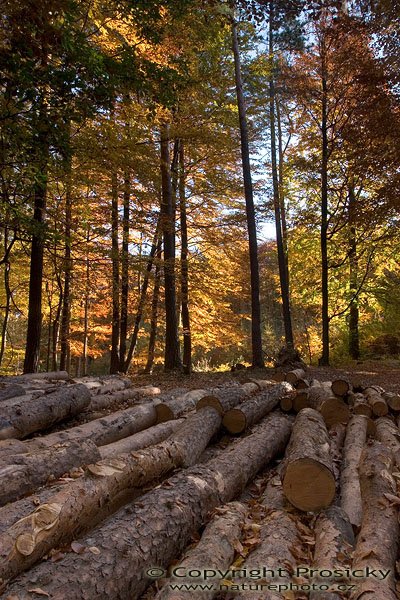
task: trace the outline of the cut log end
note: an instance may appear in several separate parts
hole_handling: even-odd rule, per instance
[[[245,431],[247,425],[246,421],[246,417],[241,410],[237,409],[232,409],[224,416],[223,425],[230,433],[235,434]]]
[[[283,491],[288,500],[297,508],[303,511],[317,511],[328,507],[333,502],[335,495],[335,480],[332,472],[320,463],[308,458],[301,458],[289,464],[286,470],[283,485]]]
[[[173,412],[167,404],[161,403],[155,406],[157,417],[157,423],[163,423],[174,419],[175,417]]]
[[[332,398],[327,401],[323,402],[321,406],[320,411],[328,428],[337,423],[342,423],[346,424],[350,418],[350,412],[349,407],[340,399]]]

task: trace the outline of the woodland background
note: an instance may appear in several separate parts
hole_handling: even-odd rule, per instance
[[[63,369],[79,375],[143,369],[165,364],[166,370],[224,368],[239,361],[261,367],[283,346],[296,347],[306,362],[325,364],[400,353],[399,190],[400,185],[399,44],[400,6],[386,0],[357,0],[353,2],[255,1],[231,3],[220,0],[38,0],[11,0],[3,2],[0,29],[0,187],[0,294],[1,322],[0,366],[2,373]],[[267,221],[275,223],[276,235],[264,242],[265,234]]]

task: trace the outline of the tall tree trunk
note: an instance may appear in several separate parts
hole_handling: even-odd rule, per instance
[[[60,321],[61,313],[63,302],[63,288],[61,280],[59,273],[56,272],[56,278],[57,284],[59,291],[59,297],[55,316],[52,325],[52,367],[53,371],[58,371],[58,354],[57,356],[60,327]]]
[[[185,374],[190,374],[192,366],[191,353],[191,338],[190,319],[188,295],[189,288],[188,265],[188,240],[187,217],[186,207],[185,184],[184,145],[181,139],[179,151],[179,201],[181,229],[181,305],[183,336],[183,369]]]
[[[120,284],[119,261],[119,246],[118,231],[119,227],[118,200],[118,180],[116,172],[113,172],[111,178],[112,192],[112,209],[111,213],[112,229],[112,247],[111,251],[112,259],[112,324],[111,347],[110,374],[117,374],[119,367],[119,340],[120,318],[120,311],[119,290]]]
[[[151,373],[153,368],[155,353],[155,347],[157,335],[158,310],[161,276],[161,267],[160,265],[162,249],[162,238],[159,239],[155,258],[155,270],[153,294],[152,300],[150,324],[150,331],[147,363],[144,372],[147,373]]]
[[[180,353],[178,333],[178,323],[176,305],[175,248],[175,228],[172,185],[171,178],[170,156],[169,147],[169,125],[165,124],[162,128],[161,133],[161,170],[162,188],[161,211],[161,225],[163,233],[164,261],[165,303],[165,319],[166,325],[165,348],[165,356],[164,367],[166,371],[180,369],[182,365],[180,357]]]
[[[6,347],[7,330],[10,312],[11,296],[12,295],[10,285],[10,261],[8,257],[7,252],[9,242],[8,235],[8,227],[9,226],[5,225],[4,232],[4,252],[7,257],[6,261],[4,263],[4,289],[6,297],[5,296],[4,316],[1,331],[0,358],[0,365],[1,367],[4,355]]]
[[[126,355],[127,341],[128,317],[129,278],[129,242],[130,220],[130,174],[128,169],[125,174],[124,183],[123,223],[122,257],[121,266],[121,307],[120,324],[119,371],[124,373]]]
[[[282,229],[281,198],[278,174],[276,143],[275,118],[275,88],[273,64],[271,64],[271,73],[269,81],[270,137],[274,206],[279,270],[285,338],[286,346],[292,349],[293,345],[293,335],[291,319],[287,262],[285,256],[285,252]],[[274,52],[273,41],[273,2],[270,2],[269,33],[269,52],[271,62],[273,62]]]
[[[89,300],[90,278],[90,271],[89,248],[90,231],[88,226],[86,237],[86,264],[85,287],[84,312],[83,335],[82,371],[82,375],[85,376],[87,375],[88,367],[88,340],[89,318]]]
[[[350,266],[349,285],[350,296],[351,300],[349,316],[349,353],[351,357],[356,360],[360,358],[359,333],[359,313],[357,293],[358,291],[358,263],[355,218],[355,204],[356,200],[355,195],[354,184],[351,182],[349,186],[348,194],[349,236],[349,262]]]
[[[60,370],[69,372],[70,366],[70,342],[69,338],[70,334],[71,295],[72,259],[71,255],[72,213],[72,158],[70,146],[70,125],[68,128],[68,136],[65,160],[66,184],[65,217],[65,241],[64,264],[64,285],[62,311],[61,318],[60,339],[61,343],[60,352]]]
[[[278,169],[279,187],[280,207],[280,211],[282,230],[282,238],[287,275],[287,279],[289,290],[289,301],[290,299],[290,284],[289,271],[288,248],[288,232],[285,201],[284,180],[284,161],[283,140],[281,122],[281,115],[279,101],[275,93],[276,117],[278,140],[279,165]]]
[[[126,373],[128,370],[136,348],[139,330],[143,314],[144,307],[146,299],[150,273],[152,269],[154,258],[157,250],[160,234],[161,218],[159,216],[156,227],[156,232],[154,236],[150,253],[147,263],[146,271],[141,286],[139,296],[139,300],[134,324],[134,328],[126,360],[124,364],[123,372]]]
[[[329,299],[328,284],[328,129],[327,114],[328,110],[327,103],[327,88],[326,55],[324,33],[322,33],[321,66],[322,106],[321,132],[322,136],[321,186],[321,227],[320,236],[321,258],[321,283],[322,305],[322,355],[319,361],[320,365],[329,366],[329,308],[328,303]]]
[[[235,66],[235,76],[236,90],[240,129],[242,162],[247,221],[249,244],[250,270],[251,298],[252,333],[252,367],[263,367],[264,365],[262,346],[261,325],[260,290],[257,239],[256,223],[250,162],[247,121],[245,103],[242,80],[240,58],[236,23],[233,19],[232,24],[232,42]]]
[[[25,355],[23,369],[24,373],[37,372],[39,364],[42,318],[42,291],[44,247],[44,229],[46,204],[49,152],[48,129],[48,119],[45,107],[44,98],[42,98],[38,116],[37,131],[37,141],[35,145],[35,152],[37,159],[34,188],[33,189],[34,209],[32,227],[33,225],[30,260],[28,319]],[[45,51],[42,63],[45,68],[47,62],[47,56]]]

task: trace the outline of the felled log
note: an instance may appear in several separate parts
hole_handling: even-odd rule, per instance
[[[210,392],[199,401],[196,406],[196,411],[206,406],[210,406],[216,409],[222,416],[229,410],[233,408],[247,397],[246,392],[240,387],[226,387],[228,388],[215,389]]]
[[[73,468],[89,464],[100,460],[100,455],[94,443],[90,441],[74,441],[34,452],[7,456],[0,461],[0,505],[4,505],[32,492],[47,482],[50,476],[56,479]]]
[[[177,419],[159,424],[110,444],[99,447],[101,459],[114,458],[124,453],[136,451],[156,444],[168,438],[184,421],[184,419]]]
[[[365,396],[361,392],[355,393],[351,392],[348,396],[348,402],[351,407],[354,414],[364,415],[368,417],[372,417],[372,407],[368,402]]]
[[[399,429],[393,421],[388,417],[381,417],[375,421],[376,427],[376,438],[387,447],[392,451],[393,459],[398,468],[400,468],[400,433]]]
[[[3,533],[0,543],[0,579],[6,580],[26,569],[46,554],[50,549],[72,541],[76,535],[89,528],[93,520],[98,522],[100,513],[104,518],[120,506],[120,495],[130,488],[140,487],[177,467],[190,465],[197,460],[221,424],[221,416],[213,409],[208,407],[188,418],[179,430],[167,440],[157,445],[134,453],[121,455],[116,458],[102,460],[88,466],[86,475],[78,479],[48,499],[46,504],[40,506],[32,513],[19,520],[11,529]],[[38,521],[45,522],[46,527],[42,528],[38,527]]]
[[[289,371],[286,375],[285,380],[289,383],[295,387],[297,382],[301,380],[305,379],[306,375],[305,371],[302,369],[294,369],[296,370]]]
[[[335,494],[335,479],[329,449],[329,436],[322,415],[313,409],[305,408],[297,414],[290,441],[287,448],[282,466],[281,478],[283,485],[283,491],[287,499],[297,508],[304,511],[316,511],[328,507],[333,501]]]
[[[69,380],[69,374],[65,371],[51,371],[49,372],[39,372],[26,374],[15,376],[2,378],[1,382],[2,381],[8,381],[12,380],[14,382],[28,382],[32,380]]]
[[[136,600],[152,581],[147,573],[149,567],[167,567],[173,559],[189,541],[192,534],[205,522],[210,511],[238,496],[249,481],[279,453],[283,451],[290,434],[290,419],[280,414],[272,414],[258,427],[256,432],[239,441],[232,450],[221,451],[220,455],[206,464],[180,472],[163,485],[148,493],[139,502],[120,511],[101,526],[79,541],[84,550],[81,554],[70,553],[55,563],[49,561],[43,562],[24,576],[19,577],[7,590],[6,595],[18,594],[19,600],[31,599],[29,592],[34,577],[36,587],[49,594],[52,600],[88,600],[128,598]],[[8,536],[6,553],[2,550],[1,555],[12,556],[14,562],[6,561],[4,567],[13,563],[15,574],[17,558],[33,563],[32,558],[39,543],[43,548],[43,552],[49,552],[49,546],[36,539],[30,547],[26,545],[27,552],[34,546],[31,558],[14,551],[16,540],[14,529],[14,536]],[[64,518],[64,511],[57,513],[55,509],[53,520],[48,519],[47,524]],[[66,522],[66,529],[73,535],[75,521]],[[44,530],[42,535],[48,537],[55,527]],[[4,546],[4,535],[1,542]]]
[[[364,393],[370,406],[371,406],[373,414],[376,416],[384,416],[388,414],[388,406],[385,400],[379,391],[374,387],[369,387],[364,390]]]
[[[154,396],[160,393],[160,389],[152,386],[141,388],[128,388],[109,394],[101,394],[92,396],[90,404],[88,408],[89,411],[96,411],[115,407],[123,403],[127,402],[131,404],[138,401],[142,398]]]
[[[321,513],[317,518],[315,526],[315,545],[313,563],[316,569],[321,570],[334,571],[335,569],[343,571],[349,566],[351,559],[351,552],[355,543],[353,530],[345,512],[339,506],[332,506]],[[335,591],[325,591],[319,590],[310,592],[310,600],[341,600],[341,596]],[[335,585],[339,582],[344,583],[342,579],[334,578],[330,581],[325,578],[323,579],[317,577],[312,579],[315,584],[328,583]]]
[[[301,390],[308,389],[310,386],[310,384],[308,380],[304,379],[298,379],[295,385],[296,389]]]
[[[362,505],[360,484],[358,471],[362,452],[367,436],[367,431],[368,417],[361,415],[353,415],[348,424],[344,446],[342,466],[340,482],[341,486],[341,506],[347,515],[352,526],[356,528],[360,528],[362,517]]]
[[[273,386],[268,390],[263,391],[243,402],[237,407],[232,409],[225,413],[223,420],[224,427],[231,433],[235,434],[240,433],[257,422],[276,407],[280,400],[284,397],[293,397],[294,394],[292,385],[286,382],[282,382]]]
[[[216,510],[216,514],[206,527],[196,547],[189,550],[181,561],[173,568],[179,576],[170,578],[160,591],[156,595],[154,600],[188,600],[188,592],[173,590],[168,586],[172,583],[200,583],[199,579],[191,580],[189,576],[183,576],[192,569],[211,569],[225,571],[230,567],[234,556],[237,542],[241,537],[241,528],[247,512],[246,506],[238,502],[232,502]],[[209,600],[214,597],[215,591],[199,591],[190,591],[190,598],[201,600]],[[208,579],[207,583],[218,584],[220,579]]]
[[[332,382],[331,386],[332,390],[335,395],[343,397],[347,395],[351,390],[352,389],[351,385],[348,380],[341,378],[340,378],[333,381]]]
[[[332,462],[332,466],[336,484],[336,493],[335,500],[337,500],[339,494],[340,486],[340,467],[342,459],[343,446],[346,434],[346,426],[343,424],[337,424],[331,427],[329,431],[330,445],[330,454]]]
[[[88,406],[90,401],[90,395],[88,391],[84,386],[77,384],[78,385],[65,386],[58,391],[38,398],[23,402],[22,406],[14,405],[2,412],[2,417],[0,420],[0,439],[15,438],[20,439],[25,437],[31,433],[46,429],[59,422],[78,414]]]
[[[259,545],[252,551],[241,565],[239,569],[249,572],[253,569],[265,568],[267,573],[271,570],[277,573],[279,568],[283,568],[292,575],[295,570],[297,561],[292,551],[295,547],[298,555],[302,548],[302,542],[296,524],[294,516],[288,512],[287,502],[282,492],[282,488],[278,478],[274,478],[268,484],[262,499],[262,503],[268,511],[266,517],[260,522]],[[262,597],[271,600],[281,600],[285,597],[284,592],[274,591],[273,589],[261,595],[261,591],[248,591],[244,593],[235,595],[236,600],[258,600]],[[271,585],[287,584],[291,581],[289,576],[271,578],[267,576],[262,581]],[[239,588],[244,583],[255,583],[255,580],[234,578],[231,590],[235,592],[235,585]]]
[[[382,395],[387,404],[392,411],[399,412],[400,410],[400,394],[398,393],[388,392],[384,392]]]
[[[161,401],[156,405],[157,423],[162,423],[176,418],[185,412],[195,407],[197,403],[205,396],[209,393],[205,390],[199,389],[197,390],[192,390],[176,397],[176,395],[167,394],[163,394],[160,399]]]
[[[26,392],[25,388],[21,385],[17,384],[11,384],[3,388],[0,389],[0,402],[2,402],[9,399],[21,396],[25,396]]]
[[[336,397],[328,386],[322,386],[320,387],[311,387],[308,391],[308,406],[320,412],[323,417],[327,427],[329,427],[337,423],[348,423],[350,416],[349,406],[340,398]]]
[[[357,569],[384,570],[388,572],[385,579],[377,579],[373,577],[368,577],[364,579],[355,579],[356,588],[351,595],[352,600],[397,600],[395,576],[399,534],[397,493],[395,482],[392,474],[393,462],[390,450],[380,443],[375,441],[364,448],[361,459],[359,472],[363,506],[363,516],[361,530],[358,536],[354,554],[352,568]]]
[[[114,413],[66,430],[53,433],[36,439],[38,444],[47,446],[72,440],[91,440],[98,446],[109,444],[148,428],[152,426],[156,423],[156,413],[154,405],[151,402]]]

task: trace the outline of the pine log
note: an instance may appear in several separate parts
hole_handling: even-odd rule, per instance
[[[97,387],[92,390],[92,395],[108,394],[130,388],[132,386],[132,382],[127,378],[114,377],[109,379],[101,380],[101,386]]]
[[[293,404],[295,396],[291,395],[291,396],[288,395],[280,399],[280,407],[284,412],[288,412],[292,410],[293,408]]]
[[[276,383],[276,381],[273,377],[272,374],[268,379],[264,380],[265,379],[255,379],[251,378],[249,382],[254,382],[259,388],[260,389],[267,389],[269,388]]]
[[[142,390],[144,389],[132,388],[128,388],[109,394],[101,394],[92,396],[90,404],[88,408],[89,411],[97,411],[105,409],[114,408],[120,404],[127,402],[131,404],[140,400],[143,395]],[[160,391],[159,388],[151,388],[154,389]]]
[[[345,512],[339,506],[332,506],[321,513],[317,518],[315,526],[315,544],[313,566],[319,570],[323,570],[334,571],[335,569],[344,570],[349,567],[351,559],[351,553],[355,543],[353,530]],[[310,600],[341,600],[341,595],[334,591],[319,591],[310,591]],[[329,583],[334,586],[340,583],[344,583],[342,579],[334,578],[330,581],[325,578],[313,578],[313,583],[318,584],[325,584]]]
[[[207,407],[192,415],[185,422],[169,439],[157,445],[134,453],[121,455],[116,458],[103,460],[88,466],[86,475],[78,479],[47,500],[46,504],[40,506],[32,513],[28,514],[2,535],[0,542],[0,579],[7,580],[28,568],[43,557],[52,548],[69,543],[80,533],[90,528],[91,522],[99,520],[99,513],[106,517],[120,506],[120,495],[130,488],[138,488],[180,466],[188,466],[196,462],[221,424],[221,417],[212,407]],[[37,522],[44,522],[47,527],[40,528]]]
[[[363,516],[361,530],[358,537],[352,565],[352,569],[372,569],[390,571],[386,579],[377,579],[371,576],[364,579],[358,579],[353,582],[357,584],[351,595],[352,600],[397,600],[395,574],[399,534],[398,511],[398,503],[393,501],[397,495],[395,482],[392,473],[393,463],[390,449],[375,441],[365,447],[361,459],[359,472],[363,506]]]
[[[353,415],[347,427],[345,443],[344,442],[343,458],[340,483],[341,483],[341,506],[347,515],[352,526],[357,529],[360,527],[362,518],[362,506],[361,493],[358,469],[363,448],[366,442],[368,417],[361,415]]]
[[[321,414],[311,408],[306,408],[299,412],[295,421],[291,437],[282,466],[281,476],[283,484],[283,491],[288,500],[297,508],[304,511],[316,511],[328,507],[333,501],[335,494],[335,479],[329,449],[330,449],[329,438],[325,424]]]
[[[364,415],[368,417],[372,417],[372,407],[368,402],[366,398],[363,393],[357,392],[359,393],[350,393],[348,396],[348,402],[351,407],[354,414]]]
[[[305,371],[302,369],[294,369],[296,370],[289,371],[286,375],[285,380],[289,383],[295,387],[298,380],[303,379],[305,379],[306,375]]]
[[[156,423],[156,413],[154,405],[151,402],[114,413],[66,430],[53,433],[34,440],[37,444],[49,446],[66,441],[77,440],[85,440],[90,439],[98,446],[109,444],[148,428],[152,426]]]
[[[247,510],[245,506],[239,502],[232,502],[217,509],[214,517],[206,527],[196,547],[189,549],[183,559],[173,568],[179,576],[170,578],[155,597],[154,600],[188,600],[188,592],[172,590],[169,585],[183,582],[197,584],[202,582],[198,579],[192,580],[188,577],[181,577],[192,569],[210,569],[219,570],[223,572],[229,569],[235,554],[235,547],[240,539],[242,523],[246,517]],[[196,600],[209,600],[214,597],[216,591],[190,591],[190,598]],[[207,583],[213,583],[218,585],[220,578],[207,579]]]
[[[196,408],[198,410],[206,406],[210,406],[216,409],[222,416],[241,402],[248,396],[244,390],[240,387],[230,387],[228,388],[214,389],[206,396],[205,396],[197,403]]]
[[[323,386],[321,387],[313,387],[308,390],[308,406],[320,412],[328,428],[337,423],[348,423],[350,416],[349,406],[340,398],[336,397],[328,387]]]
[[[26,392],[25,388],[21,385],[17,384],[10,384],[5,387],[0,389],[0,402],[2,402],[9,399],[21,396],[25,396]]]
[[[400,468],[400,433],[399,429],[393,421],[388,417],[381,417],[376,420],[376,435],[377,439],[392,451],[393,458],[395,463],[398,468]]]
[[[384,392],[382,395],[391,410],[395,412],[399,412],[400,410],[400,395],[399,393],[389,392]]]
[[[388,414],[388,406],[385,400],[382,395],[378,392],[376,388],[368,387],[364,392],[368,402],[372,409],[373,414],[376,416],[384,416]]]
[[[241,403],[239,407],[232,409],[225,413],[223,420],[223,425],[230,433],[235,434],[243,432],[257,422],[276,407],[283,397],[293,397],[294,394],[292,385],[286,382],[282,382],[273,386],[269,389],[259,393],[255,396],[248,399]]]
[[[310,384],[308,380],[304,379],[298,379],[296,382],[295,386],[297,390],[304,390],[309,388],[310,386]]]
[[[89,405],[90,399],[90,395],[88,391],[83,385],[78,384],[61,388],[59,391],[34,399],[24,402],[20,405],[15,405],[3,411],[0,423],[0,439],[6,439],[11,437],[19,439],[23,438],[32,433],[46,429],[55,424],[79,413]]]
[[[100,454],[95,444],[90,441],[74,441],[35,452],[15,455],[9,455],[0,461],[0,506],[33,492],[48,481],[49,477],[58,478],[73,468],[89,464],[100,460]]]
[[[296,568],[297,559],[294,553],[298,556],[302,549],[302,540],[296,525],[295,515],[289,512],[291,508],[285,498],[278,478],[273,478],[268,484],[262,499],[262,503],[268,511],[266,517],[260,522],[261,528],[259,532],[260,543],[248,556],[240,566],[240,570],[245,569],[249,572],[253,569],[259,569],[264,568],[277,573],[279,568],[286,570],[282,577],[262,577],[262,583],[271,585],[288,584]],[[287,597],[285,591],[247,591],[244,593],[235,595],[235,600],[258,600],[262,598],[270,600],[282,600]],[[258,583],[249,579],[234,579],[231,591],[235,592],[235,586],[239,586],[245,583]]]
[[[183,424],[184,419],[175,419],[177,420],[170,421],[156,425],[113,443],[98,448],[102,459],[114,458],[124,453],[136,451],[156,444],[166,439]]]
[[[251,395],[258,392],[258,391],[262,389],[260,385],[254,381],[250,381],[242,384],[242,388],[247,395]]]
[[[331,427],[329,431],[330,445],[330,454],[332,462],[332,466],[335,478],[336,485],[336,489],[335,504],[338,499],[340,490],[340,467],[342,460],[342,455],[344,442],[346,434],[346,426],[343,424],[337,424]]]
[[[31,599],[28,589],[32,589],[32,581],[54,600],[97,600],[102,597],[111,600],[123,598],[138,599],[151,581],[146,571],[152,567],[167,567],[173,559],[189,541],[191,537],[207,519],[209,512],[218,506],[230,501],[241,493],[249,481],[278,454],[282,452],[289,438],[291,426],[290,419],[280,414],[272,414],[258,427],[256,432],[239,441],[234,448],[223,451],[214,459],[206,464],[182,471],[154,490],[145,495],[140,501],[120,511],[103,525],[79,540],[85,551],[79,554],[70,553],[56,563],[44,562],[25,575],[18,578],[1,598],[17,593],[20,600]],[[15,543],[15,536],[8,537],[11,551]],[[46,537],[54,528],[42,532]],[[72,521],[66,526],[69,531],[71,526]],[[62,519],[63,511],[57,517]],[[4,535],[1,541],[4,547]],[[5,565],[10,565],[10,559]]]
[[[332,382],[331,386],[332,390],[335,395],[343,397],[347,395],[351,390],[351,384],[345,379],[340,378],[333,381]]]
[[[197,390],[192,390],[176,397],[175,395],[165,394],[160,398],[161,402],[156,405],[157,419],[157,423],[162,423],[176,418],[185,412],[195,407],[198,402],[209,393],[205,390],[199,389]]]
[[[0,379],[1,382],[6,382],[11,381],[15,383],[28,383],[34,380],[52,380],[56,381],[61,380],[69,380],[69,374],[65,371],[52,371],[48,372],[41,372],[31,373],[14,376],[4,377]]]

